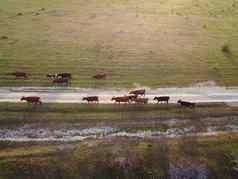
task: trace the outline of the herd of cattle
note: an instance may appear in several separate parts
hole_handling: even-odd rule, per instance
[[[130,103],[143,104],[147,104],[149,100],[149,99],[145,97],[145,89],[141,89],[137,90],[131,91],[130,90],[129,95],[113,97],[110,99],[116,103]],[[51,80],[53,84],[67,84],[71,81],[72,77],[71,73],[57,73],[53,74],[46,74],[46,79]],[[32,104],[42,104],[40,97],[36,96],[29,96],[27,97],[22,97],[21,100],[22,101],[24,100]],[[168,96],[157,96],[152,99],[158,103],[169,103],[170,97]],[[9,74],[15,76],[15,79],[27,79],[28,75],[24,72],[15,72]],[[195,107],[195,103],[190,102],[186,101],[178,100],[177,103],[184,107],[194,108]],[[94,102],[98,103],[99,101],[99,97],[97,96],[87,96],[89,97],[85,97],[81,100],[89,102],[88,103]],[[103,73],[101,74],[97,74],[93,76],[92,77],[97,80],[103,80],[107,78],[107,74]]]
[[[50,74],[46,74],[46,78],[52,82],[52,84],[63,84],[67,85],[71,82],[72,78],[72,77],[71,73],[48,73]],[[9,73],[7,74],[10,75],[14,76],[16,80],[23,79],[28,79],[29,77],[29,75],[27,73],[18,71],[17,72]],[[107,74],[103,73],[98,73],[100,74],[97,74],[91,77],[97,80],[103,80],[107,78]]]
[[[147,104],[149,100],[149,99],[145,97],[145,89],[141,89],[137,90],[131,91],[130,90],[129,95],[113,97],[110,99],[116,103],[128,103],[143,104]],[[30,96],[28,97],[22,97],[21,100],[22,101],[24,100],[32,104],[42,104],[40,97],[36,96]],[[164,103],[168,104],[170,99],[170,97],[168,96],[155,96],[153,100],[158,102],[156,103]],[[96,102],[94,103],[99,103],[99,96],[89,96],[81,98],[83,101],[87,101],[89,103]],[[178,103],[183,107],[195,108],[195,103],[190,102],[186,101],[178,100]]]

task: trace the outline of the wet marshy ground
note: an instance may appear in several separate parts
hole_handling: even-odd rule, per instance
[[[185,128],[170,128],[166,130],[162,130],[146,129],[145,130],[141,129],[137,131],[128,129],[124,130],[110,127],[107,126],[103,127],[97,127],[81,129],[73,128],[54,129],[46,128],[32,128],[29,126],[24,126],[20,128],[14,129],[0,129],[0,141],[13,141],[17,142],[38,141],[46,141],[50,142],[59,141],[65,142],[80,141],[84,140],[88,138],[99,138],[118,137],[139,138],[143,139],[144,138],[149,139],[156,138],[158,139],[166,137],[167,138],[173,138],[185,136],[214,136],[219,135],[219,133],[238,133],[238,126],[232,125],[228,125],[221,128],[213,126],[211,127],[207,127],[205,131],[204,130],[200,132],[194,127],[192,126]]]
[[[0,130],[0,141],[26,142],[43,141],[53,142],[57,141],[68,142],[80,141],[92,138],[98,139],[109,138],[125,137],[129,138],[150,139],[170,138],[174,138],[186,136],[216,136],[221,134],[238,133],[238,126],[236,118],[203,118],[205,119],[193,120],[185,120],[170,119],[162,121],[147,121],[129,122],[103,123],[75,123],[68,125],[64,124],[60,125],[59,124],[49,125],[44,125],[40,123],[33,124],[35,123],[14,126],[16,125],[1,126]]]
[[[218,106],[200,106],[195,110],[181,109],[171,106],[172,110],[166,109],[162,106],[149,106],[145,108],[129,106],[123,106],[130,112],[121,114],[122,107],[118,108],[114,106],[94,106],[74,105],[66,106],[51,105],[42,109],[30,109],[30,107],[13,104],[8,104],[5,108],[2,104],[2,114],[0,130],[0,178],[7,179],[24,179],[28,178],[51,179],[61,178],[66,179],[151,179],[232,179],[238,178],[238,126],[236,108],[218,104]]]

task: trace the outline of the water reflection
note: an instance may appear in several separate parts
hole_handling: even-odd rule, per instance
[[[195,166],[197,165],[184,166],[174,165],[170,165],[169,172],[170,179],[208,179],[209,172],[208,171],[207,167],[205,165],[201,165]]]

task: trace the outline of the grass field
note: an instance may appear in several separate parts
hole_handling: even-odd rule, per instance
[[[181,176],[183,170],[193,169],[188,176],[190,176],[196,172],[198,176],[204,175],[208,178],[233,179],[237,178],[237,163],[238,145],[237,136],[229,136],[205,138],[186,138],[174,140],[162,140],[158,141],[148,140],[130,140],[126,139],[94,140],[95,139],[79,143],[63,144],[56,144],[12,143],[0,142],[0,178],[4,179],[19,178],[17,179],[33,178],[56,179],[60,178],[75,179],[91,179],[95,178],[102,179],[110,179],[114,178],[127,179],[137,179],[143,177],[150,179],[155,178],[167,178],[176,173],[178,177]]]
[[[165,86],[182,86],[201,81],[214,80],[220,85],[229,86],[238,86],[238,2],[234,0],[128,0],[92,0],[88,1],[80,0],[7,0],[0,2],[0,86],[51,86],[50,82],[45,78],[45,74],[51,72],[71,72],[73,76],[72,86],[89,87],[132,87],[136,84],[154,87]],[[15,71],[24,71],[30,74],[30,80],[15,80],[6,74]],[[98,73],[107,73],[110,78],[105,81],[95,81],[91,77]]]
[[[98,123],[104,123],[109,125],[118,124],[125,122],[129,122],[129,124],[135,122],[145,122],[144,125],[148,122],[149,125],[151,121],[162,121],[168,119],[190,119],[195,122],[211,117],[226,117],[232,121],[233,117],[238,116],[238,112],[237,107],[230,107],[222,103],[213,104],[205,103],[200,104],[194,109],[185,109],[173,104],[168,105],[159,105],[155,104],[145,105],[132,105],[98,104],[58,104],[54,103],[50,104],[43,104],[42,106],[34,107],[30,105],[25,104],[13,103],[0,103],[0,123],[3,125],[7,125],[11,124],[15,125],[29,123],[40,123],[46,126],[59,124],[74,123],[86,123],[91,125],[89,126],[93,126]]]

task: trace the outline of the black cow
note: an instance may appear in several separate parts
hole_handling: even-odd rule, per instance
[[[196,104],[191,102],[183,101],[182,100],[178,100],[177,103],[178,103],[183,107],[195,108],[195,106]]]
[[[157,97],[154,97],[154,100],[157,100],[158,103],[162,102],[166,102],[168,104],[170,97],[168,96],[161,96]]]
[[[97,102],[98,104],[99,100],[99,97],[97,96],[90,96],[88,97],[83,97],[82,101],[83,100],[84,101],[85,99],[88,103],[91,102]]]

